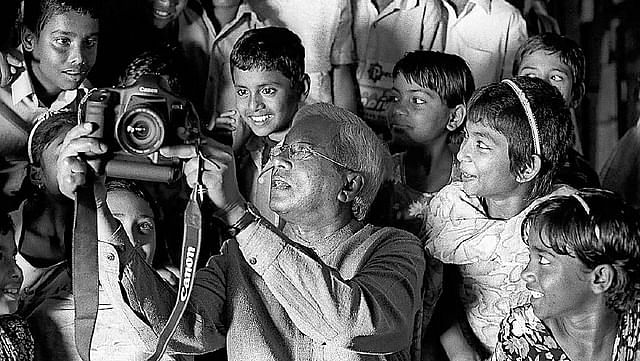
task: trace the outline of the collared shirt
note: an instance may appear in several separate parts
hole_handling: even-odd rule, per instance
[[[28,131],[32,128],[38,116],[48,111],[55,111],[74,106],[78,91],[77,89],[62,91],[49,107],[44,106],[35,93],[32,81],[28,71],[23,71],[12,84],[0,89],[0,138],[0,187],[4,195],[13,196],[20,188],[25,177],[28,162],[27,149]],[[85,80],[80,87],[86,90],[91,85]]]
[[[235,91],[232,80],[230,66],[230,54],[235,43],[245,31],[268,26],[271,22],[260,17],[258,15],[247,1],[243,1],[239,6],[235,18],[221,29],[219,33],[215,35],[212,46],[211,55],[208,71],[208,76],[204,100],[205,116],[209,119],[229,110],[236,109]]]
[[[265,17],[270,19],[277,25],[287,27],[299,36],[305,49],[305,69],[311,80],[309,93],[307,103],[324,102],[333,103],[331,70],[333,66],[338,65],[352,64],[356,62],[355,48],[353,44],[351,7],[348,0],[265,0],[253,2],[254,8]]]
[[[18,311],[29,323],[35,340],[37,359],[68,361],[73,360],[82,361],[76,350],[74,335],[74,300],[72,292],[70,265],[65,260],[46,268],[38,268],[33,266],[18,252],[17,262],[25,274],[25,281],[20,293],[20,306]],[[144,361],[154,352],[154,345],[150,341],[155,339],[152,329],[130,309],[124,300],[119,283],[120,263],[115,247],[106,242],[98,242],[99,275],[99,309],[90,351],[92,360]],[[18,248],[23,234],[23,204],[19,209],[11,213],[16,228],[15,241]],[[124,229],[120,226],[112,237],[117,243],[129,241]],[[176,360],[165,354],[163,361]]]
[[[511,308],[523,305],[529,300],[530,293],[520,275],[529,261],[529,251],[521,236],[521,224],[529,210],[547,197],[539,198],[523,211],[507,220],[493,219],[488,216],[479,198],[467,195],[463,189],[462,182],[454,182],[442,189],[429,203],[426,222],[426,250],[436,258],[446,264],[457,264],[460,270],[463,286],[460,290],[460,296],[470,325],[475,334],[488,350],[493,350],[496,344],[500,321],[508,314]],[[575,190],[565,185],[555,190],[551,195],[569,194]]]
[[[283,141],[288,129],[283,131],[268,135],[269,140],[265,142],[264,137],[258,137],[252,134],[238,153],[238,180],[241,192],[249,201],[253,203],[263,216],[270,222],[280,228],[284,227],[284,221],[281,220],[278,214],[272,211],[269,205],[271,188],[271,180],[273,172],[273,165],[268,159],[264,159],[265,155],[265,148],[268,143],[279,143]]]
[[[363,116],[366,121],[377,128],[384,127],[390,99],[388,95],[393,86],[392,70],[395,64],[408,52],[416,50],[427,50],[440,51],[444,50],[444,46],[446,23],[446,12],[437,0],[395,0],[378,14],[374,13],[375,9],[370,0],[358,0],[356,4],[354,29],[359,61],[356,76],[358,81],[364,112]]]
[[[471,70],[477,87],[501,80],[503,78],[511,76],[515,53],[519,46],[527,39],[526,23],[519,11],[505,0],[469,0],[458,16],[448,1],[444,0],[443,4],[447,10],[448,18],[445,52],[458,55],[465,59]]]
[[[420,309],[420,291],[425,262],[419,240],[409,233],[392,228],[378,228],[353,222],[326,239],[313,244],[299,244],[288,239],[264,219],[260,218],[222,246],[221,254],[210,259],[208,265],[197,273],[190,304],[170,345],[176,351],[194,353],[221,348],[226,341],[229,360],[408,360],[415,318]],[[126,260],[122,276],[124,288],[133,308],[147,317],[155,330],[159,330],[170,309],[167,293],[171,290],[154,275],[138,254],[127,244],[120,258]]]

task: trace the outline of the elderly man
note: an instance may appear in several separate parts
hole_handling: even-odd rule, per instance
[[[207,266],[197,272],[190,304],[170,345],[171,349],[181,353],[202,353],[226,346],[230,360],[410,360],[415,325],[420,323],[421,291],[425,262],[421,244],[412,234],[392,228],[378,228],[361,222],[379,187],[389,155],[385,147],[361,119],[346,110],[322,103],[304,107],[297,113],[291,129],[282,144],[274,148],[270,156],[274,169],[270,207],[288,222],[282,233],[263,219],[238,191],[232,152],[230,148],[209,139],[201,149],[206,159],[202,179],[208,190],[208,196],[218,208],[218,215],[235,229],[236,236],[226,241],[219,255],[211,258]],[[122,267],[122,283],[133,308],[145,316],[158,333],[162,329],[175,299],[175,294],[153,271],[126,241],[118,245]],[[84,166],[75,156],[78,151],[103,152],[90,138],[82,137],[63,145],[61,168],[64,192],[70,195],[78,184],[83,183]],[[165,150],[165,154],[187,158],[196,156],[192,146],[180,146]],[[185,164],[185,172],[191,185],[195,182],[198,163],[196,157]]]

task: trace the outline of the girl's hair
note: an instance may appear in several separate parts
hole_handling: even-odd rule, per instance
[[[612,285],[605,293],[607,306],[620,315],[614,361],[626,361],[637,360],[640,355],[639,337],[640,333],[640,216],[637,211],[625,203],[617,196],[611,192],[598,189],[584,189],[572,195],[552,197],[535,206],[522,223],[522,236],[526,243],[530,232],[538,232],[543,243],[558,254],[577,258],[588,268],[593,269],[599,265],[606,264],[612,267],[614,274]]]
[[[571,145],[572,128],[569,110],[558,90],[540,79],[525,77],[516,77],[511,80],[524,94],[532,110],[541,148],[541,168],[533,183],[528,199],[533,200],[549,193],[552,189],[553,177],[564,160]],[[508,143],[508,150],[510,161],[510,170],[512,174],[519,175],[533,160],[533,156],[537,153],[535,149],[533,129],[522,102],[512,87],[505,82],[499,82],[482,87],[475,92],[469,102],[467,118],[467,122],[480,123],[504,135]]]
[[[28,154],[31,165],[37,166],[41,166],[42,156],[44,149],[62,134],[66,134],[70,129],[77,125],[77,113],[72,111],[59,111],[57,112],[49,112],[42,115],[31,130],[28,145]]]

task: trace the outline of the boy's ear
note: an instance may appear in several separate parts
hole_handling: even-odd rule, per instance
[[[531,161],[522,168],[515,177],[517,182],[521,183],[525,183],[530,181],[534,179],[539,173],[541,169],[542,161],[539,155],[535,154],[531,156]]]
[[[578,107],[585,93],[585,87],[584,83],[582,83],[572,89],[572,98],[570,104],[570,108],[574,109]]]
[[[615,278],[615,269],[611,265],[607,264],[602,264],[595,267],[591,272],[590,284],[592,291],[596,294],[603,294],[612,287]]]
[[[462,104],[457,104],[450,112],[449,119],[447,123],[446,128],[450,132],[455,130],[460,127],[464,120],[466,115],[466,107]]]
[[[30,182],[38,189],[42,189],[44,185],[43,180],[42,168],[38,166],[30,165],[29,164],[29,169],[28,173]]]
[[[356,172],[349,172],[346,176],[346,180],[344,185],[337,197],[340,202],[347,203],[353,201],[356,196],[361,192],[364,185],[365,181],[362,175]]]
[[[21,43],[24,50],[28,52],[32,52],[34,50],[37,39],[35,33],[26,27],[23,27],[21,31]]]
[[[309,93],[310,89],[310,79],[309,75],[305,73],[302,78],[302,82],[301,82],[303,87],[302,91],[300,95],[300,103],[303,103],[306,99]]]

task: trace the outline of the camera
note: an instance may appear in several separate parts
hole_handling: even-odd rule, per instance
[[[187,100],[172,93],[166,78],[155,74],[145,74],[140,76],[133,85],[123,88],[101,88],[93,90],[88,94],[83,116],[78,117],[80,122],[91,122],[98,125],[98,129],[93,132],[92,136],[101,138],[110,147],[112,155],[103,166],[107,176],[158,182],[173,182],[182,174],[180,160],[163,158],[158,151],[161,146],[194,143],[200,136],[200,122],[192,104]]]

